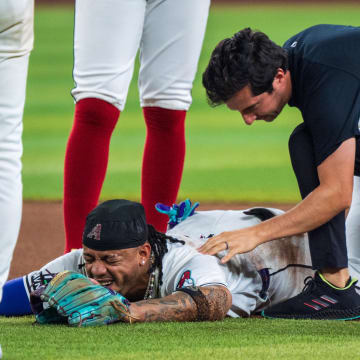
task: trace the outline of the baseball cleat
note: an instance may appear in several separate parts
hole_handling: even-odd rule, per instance
[[[305,319],[328,320],[351,320],[360,318],[360,295],[357,294],[355,287],[357,280],[349,278],[347,285],[343,288],[338,288],[332,285],[318,272],[316,272],[314,278],[309,277],[304,280],[305,286],[302,292],[298,295],[290,299],[262,311],[261,315],[266,318],[287,319]]]

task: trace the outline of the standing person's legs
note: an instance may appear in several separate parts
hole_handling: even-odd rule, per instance
[[[348,252],[349,264],[349,270],[351,275],[359,279],[360,279],[360,138],[356,138],[356,153],[354,177],[352,200],[351,206],[348,214],[346,220],[346,236]]]
[[[210,0],[150,0],[147,7],[140,56],[141,66],[139,80],[140,99],[144,114],[147,129],[147,133],[143,157],[141,198],[146,211],[147,221],[160,231],[166,231],[167,216],[156,212],[155,207],[156,201],[171,205],[176,201],[177,195],[181,180],[184,163],[185,151],[185,117],[192,101],[191,94],[192,85],[196,72],[206,27]]]
[[[20,227],[22,208],[22,187],[21,172],[22,166],[21,162],[22,148],[22,120],[25,98],[27,74],[29,55],[33,45],[33,19],[34,5],[33,0],[1,0],[0,5],[0,217],[2,225],[0,235],[0,302],[2,295],[2,287],[8,276],[10,265]]]
[[[321,270],[329,268],[338,269],[347,268],[348,264],[347,257],[347,251],[345,233],[345,212],[343,211],[325,224],[314,230],[309,232],[309,243],[313,269]],[[289,150],[293,168],[295,173],[302,198],[304,198],[319,185],[319,181],[314,157],[312,141],[310,136],[304,124],[300,124],[293,132],[289,140]]]
[[[65,158],[64,183],[64,201],[63,206],[66,237],[66,252],[82,246],[82,234],[85,223],[86,216],[97,204],[106,173],[111,135],[117,122],[120,113],[124,108],[130,81],[132,77],[135,57],[141,40],[146,4],[146,0],[77,0],[75,10],[74,53],[74,79],[76,87],[71,92],[76,102],[74,124],[68,141]]]
[[[348,215],[346,219],[346,236],[348,252],[349,264],[349,270],[351,275],[359,279],[360,277],[360,177],[355,175],[354,180],[352,202]]]

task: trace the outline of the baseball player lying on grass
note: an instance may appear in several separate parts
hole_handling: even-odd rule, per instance
[[[171,208],[159,205],[159,210],[170,216],[169,229],[166,235],[158,232],[146,222],[142,205],[125,200],[111,200],[101,204],[88,215],[83,236],[83,248],[59,257],[46,265],[40,270],[7,282],[4,288],[4,298],[0,306],[0,315],[22,315],[34,312],[38,323],[68,322],[72,326],[102,325],[120,321],[125,322],[220,320],[227,315],[231,317],[248,316],[291,297],[303,289],[305,277],[313,275],[306,234],[266,243],[246,254],[237,255],[225,264],[221,264],[220,259],[225,252],[212,256],[200,254],[196,249],[210,237],[225,231],[248,227],[281,213],[275,209],[256,208],[244,211],[194,211],[197,205],[191,206],[190,200]],[[337,300],[329,298],[306,305],[319,308],[320,319],[328,304]],[[360,262],[355,261],[351,269],[354,275],[358,274],[354,269]]]

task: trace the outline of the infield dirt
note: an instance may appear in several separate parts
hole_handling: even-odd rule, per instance
[[[53,259],[63,254],[64,250],[65,236],[63,223],[62,206],[61,202],[25,202],[23,208],[23,215],[19,238],[15,250],[10,272],[9,279],[21,276],[39,268]],[[256,206],[281,208],[280,209],[286,210],[294,206],[290,204],[250,203],[201,203],[199,210],[222,209],[245,209]]]

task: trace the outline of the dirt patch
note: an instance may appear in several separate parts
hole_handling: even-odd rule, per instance
[[[38,269],[43,265],[53,259],[63,254],[64,250],[64,241],[65,237],[64,233],[62,209],[61,202],[25,202],[23,208],[23,215],[21,228],[19,238],[15,250],[11,267],[9,279],[21,276],[34,270]],[[201,203],[199,210],[221,209],[245,209],[256,206],[274,207],[286,210],[293,206],[289,204],[243,203],[232,204],[226,203],[209,203],[205,204]]]

